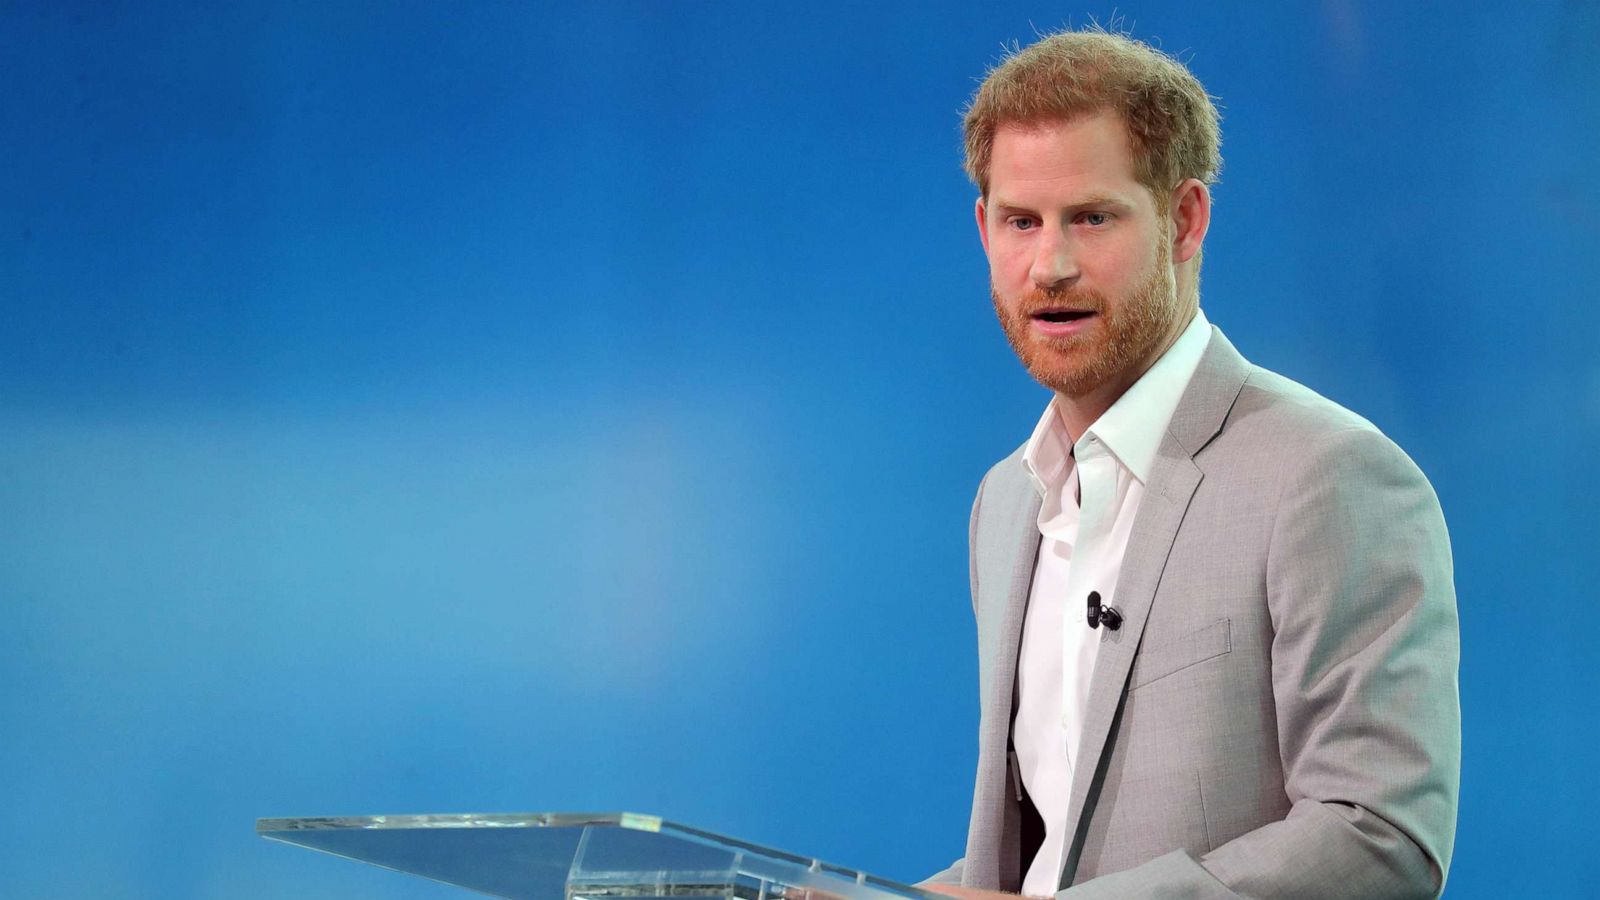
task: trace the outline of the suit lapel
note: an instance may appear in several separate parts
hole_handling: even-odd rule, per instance
[[[1247,376],[1249,366],[1220,332],[1214,329],[1211,340],[1178,406],[1158,453],[1125,550],[1116,593],[1117,605],[1125,620],[1118,631],[1104,630],[1092,677],[1076,769],[1073,775],[1067,822],[1070,842],[1064,855],[1060,887],[1070,886],[1074,877],[1087,825],[1086,809],[1091,809],[1099,787],[1099,773],[1143,631],[1150,615],[1161,576],[1190,503],[1204,476],[1192,457],[1218,433]]]
[[[1152,486],[1158,477],[1166,481],[1164,490],[1145,493],[1130,536],[1116,591],[1117,605],[1124,618],[1120,630],[1103,632],[1093,672],[1078,759],[1073,775],[1067,822],[1071,839],[1064,861],[1061,886],[1069,885],[1076,869],[1086,820],[1083,813],[1092,791],[1097,789],[1100,764],[1165,563],[1201,474],[1188,457],[1172,458],[1160,454],[1152,472]]]
[[[1018,654],[1038,550],[1038,493],[1023,468],[1021,448],[991,472],[981,488],[973,544],[981,681],[982,720],[979,735],[978,787],[973,799],[973,829],[966,845],[966,868],[963,885],[1017,891],[1021,885],[1021,818],[1011,779],[1010,744]]]

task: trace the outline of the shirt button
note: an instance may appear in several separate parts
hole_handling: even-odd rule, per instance
[[[1063,728],[1070,728],[1072,723],[1072,717],[1069,715],[1063,715],[1061,718],[1061,723]]]

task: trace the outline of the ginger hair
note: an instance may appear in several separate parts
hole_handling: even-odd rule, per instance
[[[1167,210],[1171,191],[1188,177],[1210,185],[1216,183],[1221,167],[1219,116],[1213,101],[1193,74],[1179,61],[1143,42],[1098,27],[1049,34],[1028,47],[1011,51],[987,74],[964,114],[965,170],[985,198],[988,194],[991,156],[996,130],[1007,125],[1032,126],[1106,112],[1116,113],[1129,131],[1136,179],[1152,193],[1160,209]]]

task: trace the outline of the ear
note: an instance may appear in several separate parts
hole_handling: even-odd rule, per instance
[[[989,240],[987,226],[985,197],[981,196],[976,199],[975,210],[975,218],[981,241],[986,256],[989,249]]]
[[[1197,179],[1189,178],[1175,188],[1170,199],[1170,213],[1172,229],[1172,259],[1174,263],[1186,262],[1199,253],[1209,226],[1211,207],[1211,200],[1207,186]]]

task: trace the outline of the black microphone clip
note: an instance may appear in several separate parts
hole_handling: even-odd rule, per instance
[[[1087,622],[1091,628],[1098,628],[1103,621],[1108,630],[1114,631],[1119,629],[1122,622],[1122,615],[1115,608],[1108,605],[1102,607],[1100,594],[1096,591],[1090,591],[1087,600]]]

